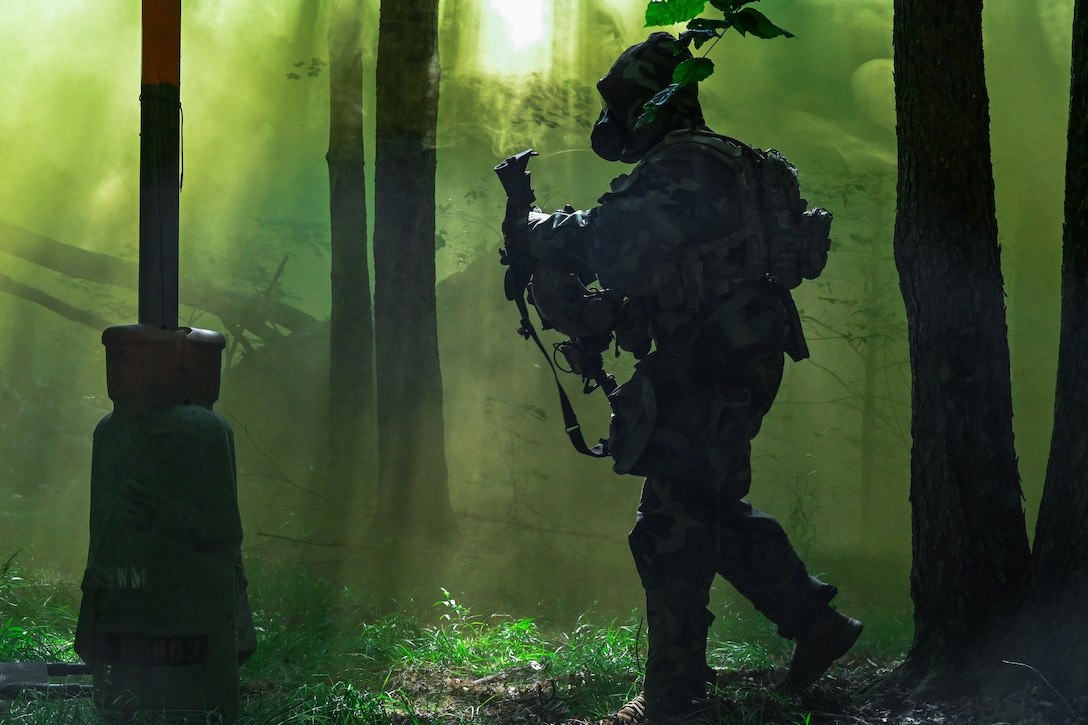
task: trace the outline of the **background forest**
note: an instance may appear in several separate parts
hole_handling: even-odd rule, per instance
[[[445,0],[440,6],[441,79],[437,136],[435,270],[448,492],[459,535],[423,553],[428,569],[404,593],[431,602],[443,586],[477,608],[522,607],[527,615],[597,612],[621,617],[640,605],[641,592],[625,545],[640,484],[568,449],[549,372],[535,349],[516,334],[517,312],[503,298],[497,252],[504,199],[491,167],[530,145],[542,154],[531,165],[539,205],[589,207],[622,168],[593,156],[587,138],[599,106],[593,84],[623,48],[644,38],[644,0]],[[184,187],[181,196],[181,276],[214,289],[182,298],[182,324],[219,330],[229,337],[219,411],[235,428],[246,559],[278,566],[300,562],[346,586],[378,586],[372,564],[389,554],[383,534],[372,525],[379,491],[365,441],[355,467],[331,476],[327,403],[330,294],[328,2],[270,3],[185,2],[183,32]],[[763,148],[777,147],[799,167],[806,197],[836,213],[833,253],[823,276],[797,289],[813,358],[790,366],[779,400],[755,445],[753,502],[778,516],[813,567],[841,586],[843,607],[908,612],[910,391],[905,318],[892,255],[896,167],[890,5],[886,0],[777,0],[764,9],[798,38],[767,43],[730,36],[712,51],[717,70],[700,90],[709,126]],[[111,406],[105,392],[101,328],[135,321],[135,280],[78,260],[79,249],[134,263],[137,250],[139,3],[50,2],[0,5],[0,159],[0,384],[0,554],[18,551],[23,567],[77,580],[86,555],[91,432]],[[1016,437],[1030,530],[1041,493],[1053,409],[1072,0],[990,0],[984,10],[995,183],[1012,358]],[[364,140],[371,149],[378,7],[368,2],[363,23]],[[607,408],[601,395],[574,400],[588,437],[607,433]],[[631,360],[605,360],[621,380]],[[728,609],[731,593],[722,591],[715,606]]]

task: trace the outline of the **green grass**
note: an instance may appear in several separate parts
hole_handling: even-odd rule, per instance
[[[60,661],[73,659],[74,655],[71,651],[71,634],[74,630],[78,615],[78,599],[73,586],[52,582],[28,582],[21,576],[16,566],[16,555],[11,555],[0,567],[0,662],[21,661]]]
[[[416,608],[377,603],[364,595],[336,586],[300,567],[254,578],[250,593],[260,647],[241,672],[243,698],[239,725],[315,725],[339,723],[496,725],[601,720],[636,693],[645,655],[645,630],[636,612],[624,619],[597,621],[585,614],[569,626],[543,628],[532,618],[500,614],[480,615],[442,589],[434,604]],[[0,660],[75,660],[71,647],[78,608],[78,586],[30,581],[20,575],[13,559],[7,560],[0,583]],[[782,658],[756,636],[750,644],[731,627],[729,641],[713,634],[708,652],[712,664],[724,673],[719,710],[710,720],[719,723],[805,723],[810,714],[799,705],[773,695],[764,684],[765,676]],[[40,724],[69,723],[103,724],[88,700],[41,700],[27,694],[13,701],[0,701],[0,723]]]

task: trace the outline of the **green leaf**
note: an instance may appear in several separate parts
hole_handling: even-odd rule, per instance
[[[667,103],[681,86],[677,83],[673,83],[668,86],[656,94],[644,105],[642,113],[636,123],[635,128],[636,130],[654,121],[656,114],[656,110]]]
[[[749,33],[759,38],[768,39],[781,36],[789,38],[795,37],[792,33],[774,24],[764,15],[759,11],[752,8],[743,8],[735,13],[732,20],[732,27],[743,35]]]
[[[680,44],[686,49],[694,40],[695,49],[700,49],[702,45],[720,36],[714,30],[707,28],[699,28],[697,29],[690,29],[682,33],[679,37]],[[689,22],[689,28],[693,27]]]
[[[731,20],[723,19],[696,18],[689,21],[688,26],[689,31],[708,32],[721,35],[717,31],[725,31],[732,25]]]
[[[666,26],[688,21],[702,13],[705,7],[705,0],[651,0],[647,6],[645,14],[645,27]]]
[[[638,129],[653,122],[655,118],[656,110],[657,106],[647,103],[644,107],[643,113],[639,117],[636,122],[635,129]]]
[[[696,57],[683,60],[674,70],[672,79],[677,91],[686,85],[704,80],[713,73],[714,65],[710,59],[705,57]]]

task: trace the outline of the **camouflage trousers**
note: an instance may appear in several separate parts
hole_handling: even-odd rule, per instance
[[[710,588],[715,575],[721,575],[778,627],[781,636],[792,639],[836,595],[836,588],[810,576],[779,523],[744,500],[751,484],[751,441],[777,392],[784,360],[781,350],[766,350],[746,356],[745,364],[759,369],[760,373],[720,377],[724,386],[735,386],[736,379],[760,380],[762,384],[745,387],[743,396],[734,392],[726,396],[730,402],[719,420],[712,455],[693,470],[674,476],[646,478],[629,544],[646,594],[649,649],[644,690],[648,701],[665,700],[684,702],[705,695],[705,685],[714,673],[706,666],[706,636],[713,617],[707,609]]]

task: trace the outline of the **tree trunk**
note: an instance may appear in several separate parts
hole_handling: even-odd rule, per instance
[[[1009,355],[997,237],[981,27],[982,0],[896,0],[893,28],[898,147],[898,207],[894,240],[895,256],[907,313],[912,374],[912,420],[911,489],[914,563],[910,577],[917,632],[902,674],[916,679],[953,673],[984,628],[996,602],[1003,601],[1026,571],[1029,555],[1013,439]]]
[[[866,233],[863,238],[855,234],[867,256],[858,267],[864,274],[860,307],[863,323],[857,350],[863,366],[863,384],[861,390],[861,428],[859,470],[863,546],[870,551],[887,545],[880,534],[886,528],[878,518],[876,499],[886,497],[886,492],[880,490],[882,480],[877,473],[877,462],[881,445],[879,430],[882,425],[888,426],[894,436],[894,408],[888,413],[881,412],[881,401],[885,409],[897,405],[888,384],[887,370],[890,347],[894,344],[889,321],[889,296],[896,294],[891,288],[886,245],[894,214],[894,200],[891,189],[885,186],[892,178],[881,173],[870,176],[859,176],[846,181],[869,191],[872,206],[865,207]]]
[[[1085,121],[1088,117],[1088,2],[1078,0],[1075,4],[1073,58],[1066,171],[1065,214],[1062,274],[1062,316],[1054,425],[1046,482],[1035,543],[1034,574],[1042,581],[1055,582],[1065,575],[1074,574],[1083,579],[1088,572],[1088,546],[1069,546],[1069,541],[1082,541],[1088,525],[1088,418],[1083,407],[1088,399],[1088,327],[1084,323],[1084,314],[1088,307],[1088,125]]]
[[[874,238],[869,245],[869,256],[866,272],[863,306],[867,335],[861,350],[863,366],[863,392],[861,416],[860,471],[862,539],[867,550],[871,551],[876,540],[876,528],[874,524],[874,509],[875,467],[877,451],[877,380],[881,363],[880,358],[888,342],[876,333],[880,328],[881,304],[880,267],[885,261],[878,252],[881,248]]]
[[[1084,606],[1088,592],[1088,548],[1083,544],[1088,535],[1088,415],[1084,409],[1088,396],[1088,330],[1083,321],[1088,305],[1088,123],[1088,0],[1076,0],[1074,11],[1072,76],[1068,131],[1061,299],[1061,321],[1054,421],[1046,480],[1036,531],[1027,616],[1038,628],[1027,641],[1025,659],[1068,697],[1088,695],[1088,609]]]
[[[363,70],[361,44],[362,0],[334,0],[330,6],[328,26],[330,101],[330,131],[327,157],[330,187],[331,254],[331,297],[329,393],[330,436],[329,479],[331,489],[358,491],[362,487],[372,493],[373,428],[374,394],[373,331],[368,255],[362,102]]]
[[[376,76],[377,99],[374,262],[375,266],[375,316],[379,442],[378,519],[385,532],[399,539],[421,536],[441,541],[454,530],[444,449],[443,394],[438,348],[435,285],[435,204],[436,138],[439,80],[437,45],[438,0],[392,0],[382,3]]]

